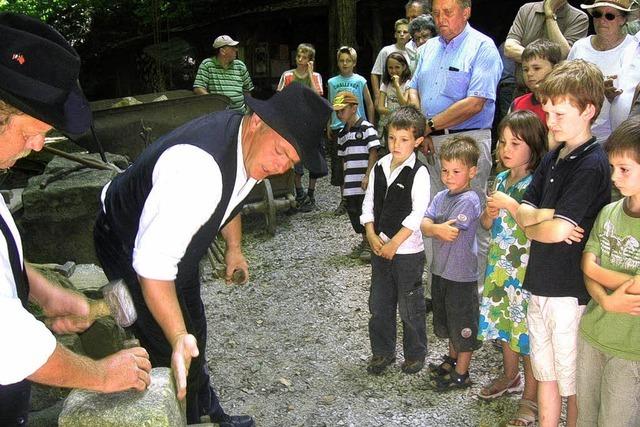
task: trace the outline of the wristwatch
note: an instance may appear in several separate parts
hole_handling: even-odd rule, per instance
[[[553,19],[551,20],[557,21],[557,16],[554,12],[552,15],[545,15],[545,19]]]
[[[434,123],[432,118],[428,118],[427,121],[427,126],[430,128],[431,132],[435,132],[436,130]]]

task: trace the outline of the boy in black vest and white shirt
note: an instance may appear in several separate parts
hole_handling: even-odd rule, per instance
[[[362,208],[361,222],[365,227],[367,238],[372,250],[372,278],[369,301],[370,314],[369,331],[371,346],[373,355],[367,367],[369,373],[380,374],[395,360],[396,338],[396,306],[399,311],[403,326],[403,343],[404,361],[401,367],[403,372],[411,374],[419,372],[423,367],[426,354],[426,316],[422,276],[425,259],[424,247],[420,226],[430,199],[430,180],[426,167],[416,158],[415,149],[423,142],[426,120],[415,107],[405,106],[392,113],[388,126],[388,146],[390,153],[378,161],[371,172]]]

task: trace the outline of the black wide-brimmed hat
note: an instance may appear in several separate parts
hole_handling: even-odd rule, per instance
[[[249,96],[245,96],[246,103],[262,120],[279,134],[295,148],[303,163],[314,177],[324,176],[328,173],[326,161],[322,152],[321,143],[324,128],[328,121],[332,108],[328,101],[320,96],[310,88],[295,81],[267,100],[259,100]]]
[[[78,84],[78,78],[80,67],[80,58],[63,36],[50,26],[36,19],[13,13],[0,13],[0,99],[29,115],[42,121],[64,132],[76,135],[83,133],[89,128],[92,119],[90,107]]]

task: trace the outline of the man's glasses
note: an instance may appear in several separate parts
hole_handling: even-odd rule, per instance
[[[603,17],[608,21],[612,21],[616,19],[619,15],[618,15],[611,13],[603,13],[599,11],[593,11],[592,13],[591,11],[591,16],[595,19],[599,19]]]

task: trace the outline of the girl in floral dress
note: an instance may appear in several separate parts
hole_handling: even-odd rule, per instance
[[[480,313],[478,339],[483,340],[497,340],[502,346],[504,370],[502,374],[479,392],[481,398],[490,399],[521,390],[524,383],[524,390],[517,415],[507,426],[526,426],[534,423],[537,410],[536,399],[537,383],[533,376],[529,356],[529,340],[526,322],[526,313],[529,295],[522,287],[527,264],[530,242],[514,218],[519,204],[532,178],[532,174],[546,151],[547,143],[545,128],[537,116],[528,110],[513,111],[503,119],[498,128],[498,154],[501,164],[507,169],[497,175],[494,188],[489,189],[486,208],[481,217],[481,224],[486,229],[492,229]],[[519,356],[524,358],[524,381],[519,370]]]

